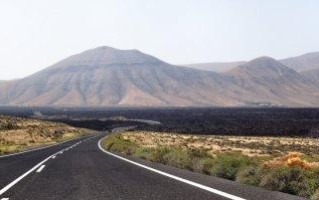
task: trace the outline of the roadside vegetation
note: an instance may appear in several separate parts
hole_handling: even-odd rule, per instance
[[[214,176],[224,178],[246,184],[309,198],[315,200],[319,200],[319,139],[311,138],[268,137],[221,136],[210,136],[188,135],[165,133],[152,132],[130,131],[132,132],[117,133],[109,136],[103,140],[103,145],[105,149],[125,154],[134,156],[148,160]]]
[[[78,137],[84,136],[90,134],[88,130],[76,128],[60,123],[51,122],[33,119],[29,119],[16,117],[0,116],[0,155],[17,152],[29,149],[35,148],[60,142]]]

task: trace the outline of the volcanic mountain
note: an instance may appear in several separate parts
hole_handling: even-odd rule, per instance
[[[0,105],[39,106],[157,106],[232,106],[243,105],[249,102],[269,102],[275,104],[291,106],[319,106],[318,88],[313,86],[313,82],[309,81],[303,76],[270,58],[261,58],[244,64],[226,73],[219,73],[175,66],[143,53],[137,50],[120,50],[109,47],[99,47],[67,58],[37,73],[22,79],[13,81],[0,82]]]
[[[293,57],[281,60],[280,61],[280,62],[289,67],[299,72],[306,71],[314,69],[319,69],[319,52],[312,52],[314,53],[309,53],[301,55],[302,56]]]
[[[0,98],[1,104],[10,105],[67,106],[178,106],[201,105],[215,105],[232,104],[233,100],[228,94],[222,95],[224,90],[231,90],[228,88],[237,88],[232,83],[228,83],[223,77],[213,72],[206,72],[193,69],[174,66],[164,62],[154,57],[140,52],[136,50],[120,50],[109,47],[100,47],[70,57],[43,70],[35,74],[20,80],[2,84]]]
[[[301,105],[308,106],[317,105],[319,98],[319,90],[317,90],[312,82],[294,70],[284,65],[280,62],[268,57],[262,57],[253,60],[245,64],[235,68],[226,73],[228,75],[232,78],[232,82],[238,85],[244,90],[249,91],[258,97],[253,97],[250,99],[259,99],[259,101],[264,101],[269,102],[269,100],[274,103],[284,105],[289,105],[296,106]]]
[[[313,53],[309,53],[294,57],[278,60],[279,62],[288,67],[298,72],[309,71],[307,70],[315,69],[319,69],[319,52],[311,52]],[[237,62],[221,62],[203,63],[199,63],[183,65],[183,66],[210,71],[219,72],[225,72],[233,68],[244,64],[248,62],[244,61],[239,61]]]
[[[315,84],[319,89],[319,68],[317,69],[313,69],[301,72],[302,75],[307,79],[313,82],[313,84]]]

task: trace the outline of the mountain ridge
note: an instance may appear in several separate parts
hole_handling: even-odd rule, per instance
[[[304,76],[273,59],[268,57],[258,58],[234,68],[230,71],[223,73],[219,73],[172,65],[152,56],[136,50],[121,50],[106,46],[93,49],[71,56],[32,75],[18,80],[6,82],[0,82],[0,105],[15,105],[24,106],[28,105],[41,106],[87,106],[91,107],[108,106],[112,107],[123,106],[145,106],[149,107],[160,106],[164,107],[171,106],[242,106],[250,102],[268,102],[275,105],[292,106],[319,106],[318,89]]]
[[[278,61],[292,69],[293,69],[298,72],[306,71],[312,69],[319,69],[319,52],[313,52],[304,54],[295,57],[291,57],[283,59],[279,59]],[[186,64],[181,66],[196,68],[194,69],[200,69],[209,71],[222,72],[220,73],[226,72],[237,66],[242,65],[248,62],[249,61],[235,61],[231,62],[218,62],[204,63],[200,63]]]

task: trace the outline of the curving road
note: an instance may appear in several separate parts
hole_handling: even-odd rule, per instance
[[[135,200],[142,199],[196,199],[200,200],[209,199],[233,199],[240,200],[245,199],[282,200],[303,199],[298,197],[277,192],[273,192],[257,188],[218,178],[195,173],[134,158],[127,158],[103,151],[99,148],[98,143],[106,134],[101,134],[94,137],[88,138],[83,138],[47,148],[7,157],[0,157],[0,200],[41,200],[50,199],[59,200],[63,199],[72,200],[129,199]]]

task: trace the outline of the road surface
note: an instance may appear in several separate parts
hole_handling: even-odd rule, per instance
[[[182,200],[189,199],[196,199],[201,200],[210,199],[214,200],[233,199],[239,200],[244,199],[280,200],[303,199],[297,197],[277,192],[273,192],[253,187],[222,179],[191,172],[135,158],[127,158],[117,157],[101,150],[97,144],[106,134],[100,134],[94,137],[79,139],[44,149],[6,157],[0,157],[0,200],[60,200],[64,199],[71,200],[86,200],[91,199],[96,200],[109,199],[113,200],[120,199],[126,200],[153,199],[178,199]]]

